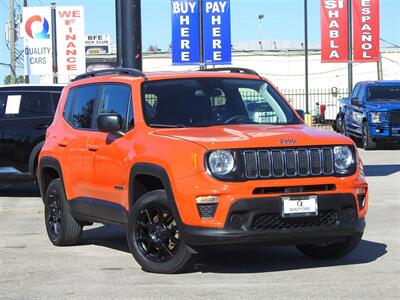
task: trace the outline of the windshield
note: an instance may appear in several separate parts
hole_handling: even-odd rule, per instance
[[[398,85],[393,85],[377,86],[369,87],[368,90],[368,101],[399,101],[400,103],[400,84]]]
[[[218,78],[192,78],[188,79],[168,80],[145,82],[143,88],[143,104],[145,121],[149,126],[156,127],[199,127],[230,124],[299,124],[300,121],[286,102],[273,87],[266,82],[261,80]]]

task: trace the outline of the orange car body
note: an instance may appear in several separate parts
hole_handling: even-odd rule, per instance
[[[229,74],[217,72],[200,72],[174,73],[147,73],[146,78],[115,74],[79,80],[68,85],[63,91],[53,124],[47,130],[46,141],[40,155],[41,189],[43,195],[47,183],[46,176],[51,176],[51,166],[46,163],[46,157],[58,162],[60,175],[63,181],[67,199],[72,202],[79,198],[99,199],[129,212],[135,197],[135,187],[132,170],[137,164],[146,164],[157,166],[163,170],[168,178],[171,193],[182,224],[191,228],[213,228],[222,230],[227,223],[230,209],[237,200],[244,199],[259,200],[284,196],[313,194],[317,197],[351,195],[356,205],[356,215],[358,219],[364,218],[368,207],[368,188],[361,161],[357,153],[355,173],[349,176],[323,176],[248,180],[235,182],[219,180],[210,175],[204,161],[208,151],[220,149],[244,149],[327,146],[338,145],[347,145],[355,149],[354,143],[350,139],[337,134],[312,128],[303,123],[295,125],[278,125],[236,124],[221,126],[182,128],[154,128],[149,126],[143,117],[142,94],[142,86],[143,82],[188,78],[226,78],[261,79],[255,75]],[[131,87],[134,117],[134,128],[121,137],[94,130],[75,130],[63,117],[64,108],[70,90],[75,87],[99,83],[100,82],[124,84]],[[214,216],[210,218],[202,218],[198,212],[196,198],[202,196],[217,196],[219,200]],[[324,190],[318,189],[301,191],[297,187],[311,187],[322,186],[329,187]],[[361,190],[364,198],[362,208],[358,199]],[[265,189],[269,190],[265,194],[256,192]]]

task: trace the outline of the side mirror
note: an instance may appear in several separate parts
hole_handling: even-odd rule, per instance
[[[120,115],[111,113],[112,114],[102,114],[97,117],[97,127],[100,131],[104,132],[113,133],[123,136],[124,134],[121,130],[122,123],[122,119]]]
[[[299,109],[295,111],[298,113],[302,120],[305,120],[305,114],[304,110]]]
[[[351,98],[351,104],[354,105],[358,106],[362,104],[361,103],[360,99],[359,99],[355,97],[353,98]]]

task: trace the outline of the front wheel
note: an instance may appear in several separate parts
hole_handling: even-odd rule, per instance
[[[362,128],[362,148],[365,150],[372,150],[376,148],[376,143],[371,139],[369,130],[369,126],[367,122],[364,122]]]
[[[182,235],[171,209],[171,205],[164,190],[157,190],[145,194],[136,201],[131,209],[129,214],[127,239],[130,250],[136,260],[146,272],[163,273],[168,274],[181,272],[187,267],[192,256],[192,250],[187,246],[183,240]]]
[[[304,254],[312,258],[323,259],[334,259],[342,257],[350,253],[356,248],[360,241],[362,237],[363,233],[357,233],[347,238],[345,242],[337,243],[331,243],[311,245],[296,245],[297,249]]]

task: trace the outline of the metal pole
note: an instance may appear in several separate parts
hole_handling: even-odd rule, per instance
[[[353,46],[352,35],[352,0],[348,0],[348,92],[350,97],[350,93],[351,94],[353,86],[353,74],[352,55],[352,50]]]
[[[204,61],[204,45],[203,26],[203,0],[199,0],[199,44],[200,50],[199,48],[200,58],[200,70],[202,70],[206,69],[206,67]]]
[[[116,16],[116,30],[117,50],[117,66],[119,66],[119,67],[123,65],[122,56],[122,7],[122,0],[116,0],[115,2]]]
[[[52,61],[53,79],[53,83],[58,83],[58,74],[57,53],[57,44],[56,23],[56,5],[55,3],[51,3],[51,28],[52,32],[51,37],[52,35]]]
[[[306,107],[306,114],[309,114],[309,85],[308,78],[309,80],[308,67],[308,13],[307,0],[304,0],[304,23],[305,43],[305,87]]]
[[[122,66],[129,68],[134,68],[142,71],[142,48],[141,25],[141,0],[123,0],[122,3],[122,23],[124,29],[122,32]]]
[[[24,81],[26,84],[29,83],[29,75],[24,75]],[[28,7],[28,0],[24,0],[23,2],[23,6],[26,7]]]
[[[11,84],[15,84],[16,80],[16,72],[15,51],[15,19],[14,4],[14,0],[10,0],[9,3],[9,24],[10,54],[10,66]]]

